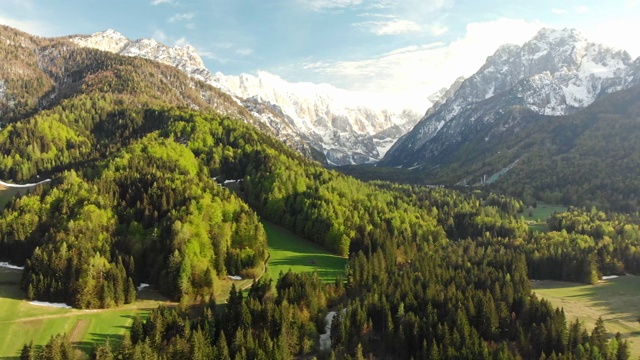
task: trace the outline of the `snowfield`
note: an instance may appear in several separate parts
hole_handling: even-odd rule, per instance
[[[31,301],[28,303],[33,305],[40,306],[44,306],[57,308],[72,309],[72,307],[64,303],[54,303],[38,301]]]
[[[24,267],[23,267],[12,265],[7,262],[0,262],[0,267],[2,268],[6,268],[16,270],[24,270]]]

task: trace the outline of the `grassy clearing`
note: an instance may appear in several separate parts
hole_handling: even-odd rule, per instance
[[[541,231],[545,232],[550,231],[546,222],[549,217],[555,213],[558,213],[567,211],[567,206],[547,204],[538,200],[536,208],[530,207],[530,206],[526,208],[523,214],[524,218],[528,223],[530,228],[534,231]]]
[[[66,309],[31,305],[24,298],[24,293],[18,288],[22,271],[0,268],[0,356],[7,359],[18,358],[23,344],[33,341],[35,346],[42,346],[53,336],[60,333],[66,333],[75,341],[74,346],[86,352],[90,351],[95,344],[103,343],[108,338],[112,344],[118,344],[122,339],[124,334],[129,328],[135,317],[146,318],[151,310],[161,305],[175,305],[166,301],[153,290],[143,289],[138,294],[139,300],[134,303],[113,309],[99,310],[88,310]]]
[[[586,325],[588,329],[592,329],[598,317],[602,317],[608,330],[612,335],[619,331],[625,339],[629,340],[632,358],[640,357],[640,325],[637,320],[640,315],[640,309],[638,302],[640,295],[640,276],[632,276],[631,275],[603,281],[595,285],[588,285],[548,280],[532,282],[534,291],[541,297],[550,301],[554,306],[563,308],[569,320],[578,319]]]
[[[268,242],[270,257],[267,266],[267,272],[275,282],[281,272],[286,272],[290,269],[295,272],[317,272],[319,276],[323,281],[330,282],[334,281],[337,276],[343,274],[347,259],[332,254],[317,245],[299,237],[296,235],[280,227],[268,222],[262,221],[268,237]]]

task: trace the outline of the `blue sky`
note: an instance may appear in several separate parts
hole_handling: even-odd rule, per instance
[[[260,70],[276,74],[288,81],[326,83],[345,89],[369,94],[417,106],[432,92],[451,83],[457,76],[470,76],[501,43],[523,43],[544,26],[557,28],[572,27],[579,29],[587,38],[628,50],[634,57],[640,55],[640,42],[635,39],[640,32],[640,0],[568,0],[564,1],[468,0],[195,0],[116,0],[108,1],[86,0],[0,0],[0,22],[41,36],[56,36],[73,34],[89,34],[109,28],[115,29],[131,39],[152,37],[169,45],[191,44],[198,50],[209,69],[231,75],[246,73],[255,74]]]

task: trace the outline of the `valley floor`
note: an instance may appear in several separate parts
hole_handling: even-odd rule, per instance
[[[67,333],[75,347],[88,353],[96,343],[103,343],[108,339],[113,344],[119,343],[135,317],[146,318],[151,310],[161,305],[175,306],[154,291],[148,288],[139,291],[138,300],[134,303],[111,309],[89,310],[68,309],[53,307],[33,305],[24,299],[24,294],[19,287],[21,270],[0,268],[0,359],[18,359],[23,345],[32,341],[37,346],[42,346],[53,336],[59,333]]]
[[[640,276],[629,275],[616,278],[604,280],[595,285],[589,285],[567,282],[547,280],[532,282],[533,290],[537,295],[550,301],[553,306],[563,308],[567,317],[567,323],[577,318],[584,323],[587,329],[593,329],[598,316],[603,318],[607,330],[612,336],[619,331],[624,338],[629,340],[631,354],[631,358],[638,358],[640,354],[640,326],[638,319],[640,315],[638,301],[640,297]]]

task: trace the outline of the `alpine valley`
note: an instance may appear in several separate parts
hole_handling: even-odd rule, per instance
[[[395,141],[411,129],[421,116],[409,110],[397,112],[367,106],[353,94],[326,84],[319,85],[308,83],[289,83],[270,73],[260,71],[257,77],[250,75],[228,76],[218,72],[214,74],[207,69],[194,48],[188,45],[183,47],[169,47],[151,39],[130,40],[114,30],[108,30],[88,36],[74,36],[69,39],[77,44],[124,55],[142,57],[177,67],[191,77],[205,82],[231,95],[241,104],[263,125],[284,143],[310,157],[324,162],[323,155],[329,164],[339,165],[377,162]]]
[[[477,73],[425,99],[426,116],[411,129],[416,116],[360,106],[347,94],[325,85],[289,84],[270,74],[230,76],[210,73],[192,47],[170,48],[152,40],[131,41],[112,30],[87,36],[45,38],[0,25],[0,354],[4,359],[284,359],[611,359],[624,360],[640,356],[637,307],[640,285],[640,136],[640,90],[638,66],[626,53],[587,42],[575,30],[543,30],[524,46],[502,46]],[[479,187],[422,186],[388,181],[361,181],[325,165],[368,163],[386,154],[380,163],[401,168],[361,165],[357,168],[440,178],[469,185],[482,176]]]
[[[451,89],[449,97],[430,108],[416,126],[390,149],[379,165],[409,168],[426,182],[465,185],[496,185],[501,189],[530,199],[543,198],[550,202],[611,208],[611,203],[616,203],[626,210],[637,209],[637,187],[628,183],[624,188],[606,185],[605,177],[630,176],[637,179],[638,163],[633,160],[639,149],[636,141],[621,141],[637,131],[637,93],[640,82],[640,59],[633,60],[628,53],[589,42],[575,30],[542,29],[535,37],[521,46],[505,45],[498,49],[477,72]],[[610,202],[606,198],[627,199]]]

